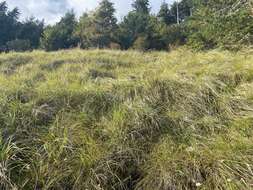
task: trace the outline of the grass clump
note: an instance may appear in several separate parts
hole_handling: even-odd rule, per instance
[[[233,134],[229,134],[219,137],[211,139],[204,139],[193,141],[189,144],[176,144],[171,141],[171,137],[166,137],[156,146],[151,154],[150,159],[144,166],[145,176],[140,182],[138,188],[143,189],[176,189],[174,188],[183,189],[250,189],[252,180],[252,146],[251,139],[246,138]]]
[[[171,190],[176,189],[183,190],[212,189],[247,190],[253,188],[253,138],[253,57],[250,50],[235,53],[226,51],[194,52],[184,49],[169,52],[151,52],[96,50],[72,50],[47,53],[38,51],[27,53],[13,53],[0,55],[0,84],[0,189],[44,189],[139,190]]]

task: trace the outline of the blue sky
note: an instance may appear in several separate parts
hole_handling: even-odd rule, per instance
[[[34,16],[40,19],[45,19],[46,23],[53,23],[59,20],[62,15],[68,10],[73,8],[78,16],[81,15],[82,12],[91,10],[95,8],[98,4],[100,0],[6,0],[10,8],[17,7],[19,8],[22,14],[21,19],[28,18],[26,17]],[[126,15],[129,10],[131,10],[131,5],[134,0],[112,0],[117,10],[116,14],[119,20],[125,15]],[[157,12],[161,4],[164,0],[150,0],[150,3],[152,8],[152,12]],[[170,4],[174,1],[172,0],[165,0],[167,2]]]

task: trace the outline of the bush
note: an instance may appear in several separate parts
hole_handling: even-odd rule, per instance
[[[134,49],[139,50],[143,50],[141,51],[147,50],[149,46],[146,36],[141,36],[137,38],[134,43],[132,47]]]
[[[9,51],[7,47],[5,46],[0,46],[0,53],[4,52],[8,52]]]
[[[204,2],[199,2],[197,5],[198,9],[194,13],[194,14],[187,23],[188,31],[188,44],[193,48],[204,50],[202,49],[220,48],[233,50],[237,50],[245,46],[250,46],[253,42],[253,28],[252,13],[251,8],[249,4],[240,2],[236,4],[231,1],[218,1],[211,0],[208,4]]]
[[[197,50],[205,50],[209,49],[214,48],[216,44],[215,45],[213,41],[209,39],[209,40],[204,37],[201,33],[196,32],[196,33],[193,34],[189,36],[188,40],[187,41],[187,45],[188,45],[194,49]]]
[[[74,47],[76,47],[78,43],[77,38],[74,34],[74,30],[76,26],[75,14],[72,12],[67,12],[64,17],[62,17],[61,21],[57,23],[53,26],[48,26],[44,31],[43,36],[41,40],[41,46],[47,51],[53,51],[61,49],[66,49]]]
[[[120,50],[121,48],[120,44],[111,42],[109,46],[110,48],[111,49]]]
[[[12,51],[22,52],[25,51],[31,50],[31,48],[30,41],[28,40],[21,40],[17,39],[12,41],[7,42],[7,48]]]

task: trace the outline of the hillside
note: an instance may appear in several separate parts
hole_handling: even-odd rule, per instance
[[[247,50],[238,53],[214,50],[207,52],[195,53],[185,49],[180,49],[170,52],[154,52],[144,53],[132,51],[90,50],[72,50],[49,53],[42,52],[0,54],[0,189],[37,189],[114,190],[194,190],[198,189],[205,190],[217,189],[228,190],[248,190],[253,188],[253,51]]]

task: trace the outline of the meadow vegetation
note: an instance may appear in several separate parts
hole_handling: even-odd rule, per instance
[[[253,189],[253,50],[244,50],[237,52],[214,50],[207,52],[195,52],[182,48],[171,52],[150,52],[103,50],[68,50],[48,53],[41,51],[35,51],[31,53],[18,53],[0,54],[0,189],[33,189],[54,190],[58,189],[93,190],[193,190],[201,189],[230,190],[248,190]]]

